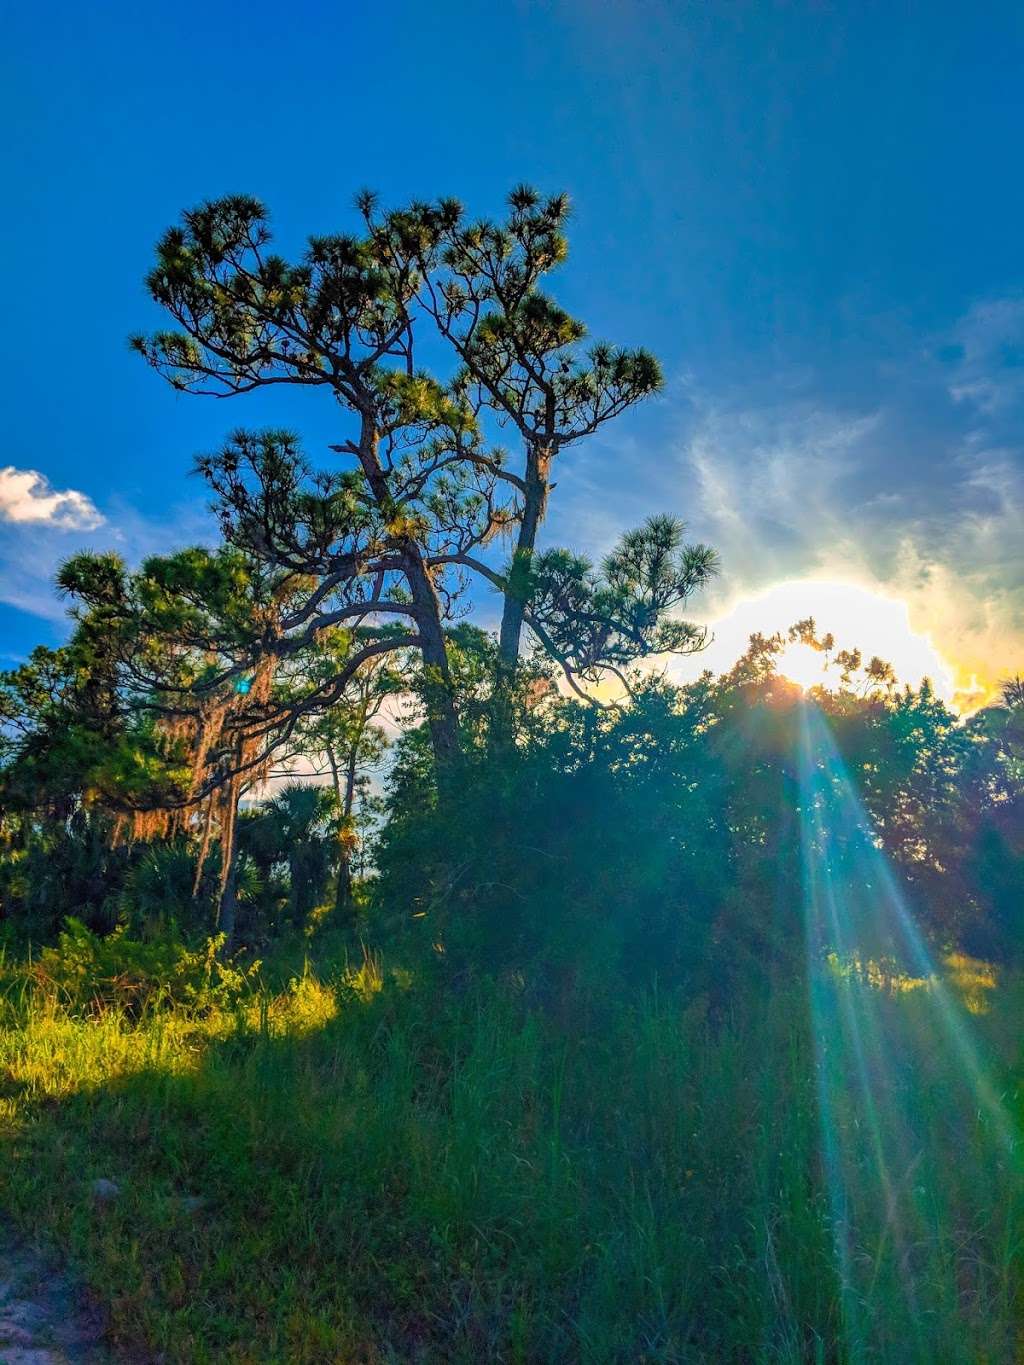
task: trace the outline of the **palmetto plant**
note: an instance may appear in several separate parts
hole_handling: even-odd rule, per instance
[[[274,861],[287,864],[289,880],[289,914],[293,924],[301,924],[312,909],[324,900],[333,860],[337,852],[337,800],[331,788],[299,782],[290,782],[279,789],[263,808],[258,820],[263,826],[260,837],[267,851],[275,850]]]
[[[192,887],[195,876],[195,853],[183,840],[165,843],[154,843],[144,851],[129,873],[119,898],[120,917],[130,925],[132,930],[150,933],[185,927],[181,917],[193,906]]]

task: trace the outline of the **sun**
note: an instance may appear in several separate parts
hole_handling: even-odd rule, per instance
[[[829,685],[830,677],[825,654],[804,643],[798,641],[787,645],[777,658],[777,672],[806,691],[818,685]]]
[[[728,671],[745,650],[751,633],[785,633],[795,622],[813,616],[819,633],[832,633],[838,649],[860,649],[865,662],[875,655],[892,665],[898,683],[916,686],[927,677],[942,700],[952,702],[956,688],[955,669],[941,656],[928,635],[912,628],[907,603],[874,587],[843,581],[810,578],[783,581],[756,595],[740,599],[710,625],[714,638],[712,644],[692,661],[699,667],[719,673]],[[778,672],[806,690],[819,684],[830,685],[836,673],[826,671],[824,654],[800,642],[788,644],[778,659]]]

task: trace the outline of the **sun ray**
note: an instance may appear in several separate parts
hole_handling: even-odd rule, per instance
[[[871,1310],[883,1291],[900,1296],[907,1338],[900,1344],[901,1358],[923,1362],[937,1359],[923,1310],[924,1291],[939,1274],[930,1257],[944,1222],[957,1215],[945,1207],[942,1173],[920,1169],[927,1125],[938,1123],[963,1133],[965,1141],[1005,1159],[1018,1181],[1021,1174],[1017,1129],[974,1045],[968,1018],[946,986],[925,943],[819,708],[810,700],[799,707],[798,774],[809,1007],[815,1044],[820,1136],[845,1331],[851,1359],[861,1359],[875,1339]],[[893,973],[911,970],[922,983],[911,1028],[867,968],[870,960],[890,961]],[[929,1093],[928,1080],[936,1046],[954,1054],[961,1065],[961,1084],[938,1095]]]

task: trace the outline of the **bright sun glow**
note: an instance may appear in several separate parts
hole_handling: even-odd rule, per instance
[[[826,667],[826,658],[823,652],[817,651],[810,646],[799,642],[793,642],[777,658],[777,668],[779,673],[805,690],[809,689],[817,685],[829,685],[830,675]]]
[[[955,690],[954,672],[927,635],[912,629],[907,604],[866,586],[829,580],[805,579],[779,583],[763,593],[738,602],[710,626],[715,639],[706,651],[692,660],[697,669],[707,668],[716,673],[727,671],[744,651],[750,635],[758,631],[766,635],[785,631],[798,620],[813,616],[820,634],[832,633],[838,649],[861,649],[865,663],[875,654],[893,666],[898,682],[918,685],[927,676],[943,700],[951,701]],[[789,644],[779,659],[779,672],[805,689],[830,680],[823,655],[805,644]]]

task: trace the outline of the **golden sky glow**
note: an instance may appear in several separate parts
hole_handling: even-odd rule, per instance
[[[863,585],[833,580],[805,579],[777,583],[763,592],[737,601],[710,625],[714,638],[707,650],[685,663],[685,677],[706,668],[716,673],[727,671],[742,653],[752,632],[784,632],[796,621],[813,616],[820,633],[833,633],[837,648],[861,649],[865,662],[875,654],[892,665],[900,683],[918,684],[927,676],[940,697],[967,710],[971,693],[981,700],[987,690],[958,670],[954,662],[942,655],[929,634],[913,628],[908,603]],[[822,655],[807,646],[796,644],[788,646],[780,661],[779,671],[805,688],[828,680]]]

